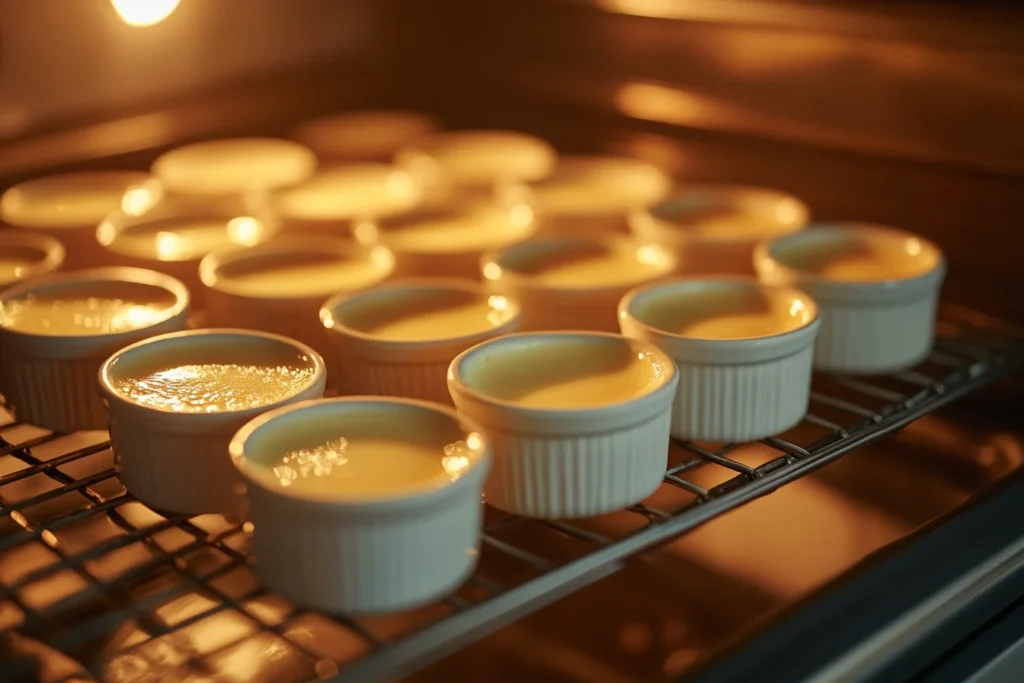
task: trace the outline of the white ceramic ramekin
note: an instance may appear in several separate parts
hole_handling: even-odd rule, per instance
[[[284,230],[303,233],[324,233],[341,236],[350,234],[354,220],[388,216],[409,212],[421,202],[423,192],[408,172],[384,163],[361,162],[342,164],[323,168],[311,179],[299,185],[282,190],[274,194],[270,204],[281,220]]]
[[[269,191],[298,184],[309,179],[316,171],[317,159],[312,150],[294,141],[264,137],[242,137],[221,139],[184,145],[166,152],[156,159],[150,171],[167,192],[201,196],[224,196],[260,191]]]
[[[816,304],[807,295],[795,289],[762,287],[752,278],[679,279],[638,289],[625,296],[618,309],[622,334],[651,343],[674,359],[680,378],[673,408],[672,435],[678,439],[719,442],[749,441],[781,433],[799,423],[808,409],[814,341],[821,325]],[[700,307],[708,309],[711,319],[734,320],[752,305],[773,311],[779,322],[769,324],[752,336],[747,330],[732,335],[697,336],[666,328],[663,318],[654,313],[676,315]]]
[[[504,297],[488,294],[478,283],[453,279],[402,280],[356,295],[340,295],[324,304],[321,317],[331,340],[332,350],[327,363],[338,370],[338,390],[343,395],[372,395],[397,396],[451,404],[447,385],[447,369],[457,355],[476,344],[517,330],[520,322],[518,305]],[[387,320],[401,320],[446,306],[480,306],[479,330],[454,334],[440,326],[419,338],[391,338],[373,330],[375,325]]]
[[[312,149],[321,160],[338,161],[391,161],[397,151],[413,143],[418,139],[436,132],[437,124],[432,118],[420,113],[396,110],[337,112],[301,123],[290,136]]]
[[[378,285],[391,276],[394,270],[394,258],[383,246],[365,248],[342,239],[318,235],[282,235],[258,246],[217,251],[204,258],[199,267],[200,277],[206,289],[205,298],[208,308],[207,324],[211,326],[253,329],[288,336],[309,345],[327,358],[329,354],[326,333],[320,319],[320,309],[328,298],[339,293],[350,293]]]
[[[322,397],[326,379],[323,359],[310,347],[284,337],[246,330],[206,329],[167,334],[127,346],[110,357],[99,370],[99,387],[109,414],[109,430],[122,481],[129,492],[150,506],[163,511],[188,514],[218,513],[239,514],[243,507],[238,477],[228,455],[228,446],[235,433],[252,418],[286,404]],[[257,358],[262,362],[300,365],[312,371],[309,380],[290,397],[251,408],[210,412],[191,412],[145,404],[118,390],[117,382],[140,369],[206,363],[239,364],[247,358]]]
[[[485,487],[485,498],[490,505],[511,513],[540,518],[564,518],[596,515],[628,507],[651,494],[662,482],[667,463],[672,405],[679,379],[673,360],[651,344],[615,335],[583,332],[515,334],[480,344],[457,356],[451,365],[448,377],[449,389],[458,411],[481,425],[492,449],[493,465]],[[591,366],[605,368],[609,361],[645,363],[651,372],[648,391],[588,407],[530,407],[499,397],[488,387],[509,372],[546,375],[552,368],[531,365],[531,354],[544,354],[545,363],[562,351],[572,355],[564,358],[559,372],[587,374]]]
[[[19,420],[59,432],[106,429],[106,414],[96,389],[96,373],[106,358],[122,347],[154,335],[186,329],[189,304],[189,294],[180,282],[168,276],[151,271],[127,268],[103,268],[44,276],[6,290],[0,297],[0,309],[26,297],[84,299],[92,297],[147,302],[159,305],[160,310],[146,325],[120,332],[67,336],[22,332],[0,324],[0,390]]]
[[[676,261],[671,253],[655,245],[641,245],[624,236],[606,235],[602,237],[553,237],[539,238],[486,255],[480,263],[486,285],[492,292],[517,300],[521,306],[523,331],[558,330],[585,330],[618,332],[616,308],[620,299],[633,288],[668,277],[675,271]],[[580,276],[551,277],[552,269],[573,263],[594,264],[594,269]]]
[[[2,229],[0,233],[0,290],[17,284],[23,281],[49,274],[59,269],[64,262],[66,251],[58,240],[47,235],[25,230]]]
[[[532,212],[526,205],[518,204],[508,208],[488,207],[438,209],[428,208],[401,215],[359,222],[353,230],[357,241],[365,246],[384,245],[394,254],[396,261],[396,275],[403,277],[447,277],[480,279],[480,260],[485,252],[524,242],[533,236],[536,228]]]
[[[533,181],[544,177],[552,171],[558,157],[553,147],[543,140],[521,132],[498,130],[461,130],[442,132],[420,138],[396,154],[396,164],[410,172],[419,185],[425,188],[429,200],[434,197],[473,197],[490,196],[500,184],[521,181]]]
[[[611,156],[562,156],[558,161],[553,172],[545,178],[531,182],[518,182],[498,187],[498,197],[501,202],[525,201],[535,212],[540,234],[593,237],[604,233],[628,233],[627,219],[630,214],[665,198],[672,189],[672,180],[663,170],[652,164],[635,158]]]
[[[146,179],[146,173],[130,171],[89,171],[46,176],[26,181],[10,188],[0,198],[0,219],[8,225],[44,233],[60,241],[66,250],[66,267],[72,269],[109,265],[95,240],[95,228],[107,215],[119,209],[125,192],[129,187]]]
[[[269,211],[260,196],[199,198],[168,194],[155,181],[134,186],[126,193],[125,206],[102,221],[94,231],[94,239],[105,250],[106,260],[122,266],[146,268],[165,273],[180,280],[189,288],[195,308],[203,308],[205,291],[199,277],[199,265],[202,259],[211,252],[233,246],[257,246],[279,233],[280,223],[276,215]]]
[[[362,613],[395,611],[420,606],[453,591],[471,573],[477,562],[482,515],[481,488],[490,464],[489,447],[476,426],[449,408],[421,401],[351,397],[309,402],[272,411],[246,424],[231,441],[231,456],[246,484],[249,518],[254,526],[252,544],[257,574],[266,586],[297,604],[330,612]],[[305,491],[299,486],[283,486],[261,461],[346,436],[350,439],[360,436],[438,441],[438,456],[448,473],[434,481],[414,483],[410,490],[390,492]],[[383,423],[384,434],[372,432]]]
[[[679,272],[685,274],[753,274],[752,258],[754,249],[760,241],[799,231],[808,223],[809,208],[797,198],[775,190],[753,187],[721,185],[690,186],[642,211],[634,212],[629,219],[631,229],[640,240],[657,244],[675,252],[679,263]]]
[[[912,366],[924,359],[931,351],[939,296],[946,269],[944,256],[934,243],[905,231],[869,224],[840,223],[815,226],[803,232],[759,245],[754,260],[761,281],[770,284],[791,284],[805,290],[821,307],[823,319],[815,350],[815,368],[827,372],[862,374],[886,373]],[[890,273],[881,272],[871,275],[834,277],[817,273],[814,264],[829,259],[840,258],[845,254],[856,256],[875,254],[889,262]]]

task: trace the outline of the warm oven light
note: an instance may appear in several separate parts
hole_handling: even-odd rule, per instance
[[[179,5],[180,0],[111,0],[112,5],[124,22],[131,26],[141,27],[154,25],[166,19]]]

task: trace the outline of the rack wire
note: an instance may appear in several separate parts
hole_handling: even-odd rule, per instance
[[[321,614],[297,608],[259,586],[246,553],[250,525],[211,515],[190,518],[151,511],[121,488],[105,432],[58,435],[0,418],[0,622],[7,661],[17,654],[12,640],[24,638],[71,657],[97,678],[122,683],[174,680],[270,680],[283,682],[325,679],[378,680],[408,673],[619,569],[625,562],[729,510],[791,482],[1024,365],[1024,342],[1014,331],[966,311],[946,307],[933,353],[919,367],[880,378],[815,376],[810,412],[794,431],[753,444],[673,444],[663,486],[654,496],[609,520],[539,521],[486,510],[479,568],[460,590],[441,602],[408,614],[369,618]],[[540,535],[558,540],[540,550],[530,540]]]

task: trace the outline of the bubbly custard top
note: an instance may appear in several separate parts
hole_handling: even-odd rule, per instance
[[[214,285],[221,282],[232,289],[250,296],[275,297],[329,295],[342,291],[356,290],[371,286],[383,280],[390,272],[390,261],[386,264],[367,256],[350,256],[325,250],[321,253],[288,253],[255,255],[222,264],[216,269]]]
[[[372,293],[350,302],[337,312],[341,323],[359,332],[389,341],[418,341],[453,338],[482,333],[507,323],[513,315],[508,300],[500,296],[489,296],[468,291],[423,288],[394,290]]]
[[[908,234],[894,231],[868,230],[858,233],[851,232],[835,240],[807,240],[789,247],[782,261],[791,267],[804,272],[812,273],[831,280],[855,282],[883,281],[913,278],[925,274],[938,266],[941,258],[935,249],[918,238]]]
[[[137,258],[164,261],[185,261],[198,260],[213,251],[230,246],[252,246],[261,242],[270,234],[264,223],[253,217],[241,216],[229,219],[216,217],[192,217],[170,218],[129,225],[108,236],[101,236],[106,247],[113,251]]]
[[[84,172],[49,176],[27,181],[11,188],[0,197],[0,215],[6,223],[23,227],[95,227],[108,215],[120,208],[123,196],[128,187],[145,179],[146,174],[131,172]]]
[[[309,419],[283,420],[257,452],[247,456],[248,464],[261,481],[300,493],[307,492],[319,496],[359,497],[390,496],[415,493],[445,486],[459,478],[483,452],[483,441],[479,434],[463,432],[447,420],[423,411],[389,407],[375,408],[370,403],[319,421]],[[395,430],[395,424],[401,424],[402,430]]]
[[[554,287],[595,287],[642,282],[668,273],[671,268],[670,256],[660,248],[652,245],[637,246],[627,242],[609,244],[585,241],[558,242],[529,244],[500,259],[500,267],[522,276],[528,276],[534,283]]]
[[[245,341],[240,341],[238,348],[208,352],[199,347],[144,361],[120,358],[111,374],[111,384],[119,394],[139,404],[166,411],[186,413],[202,413],[242,411],[274,404],[292,397],[308,387],[315,377],[316,369],[312,359],[286,347],[250,349],[244,348]]]
[[[276,207],[285,218],[316,220],[363,218],[394,214],[412,208],[417,202],[421,194],[409,173],[382,163],[354,163],[323,169],[308,181],[298,186],[281,191],[276,198]]]
[[[810,323],[815,314],[812,305],[800,298],[779,293],[773,294],[752,287],[723,285],[703,290],[683,291],[671,289],[646,293],[635,300],[632,309],[633,315],[643,323],[670,334],[701,339],[723,340],[765,337],[784,333],[798,329]]]
[[[84,336],[121,333],[154,325],[169,318],[176,299],[171,293],[156,287],[139,286],[130,288],[130,295],[114,296],[120,290],[116,284],[100,284],[86,283],[77,288],[68,287],[52,291],[46,291],[0,302],[0,325],[19,332],[30,334],[60,336]]]
[[[506,346],[496,346],[474,358],[460,369],[463,381],[471,388],[488,397],[530,408],[551,409],[593,408],[624,402],[647,394],[662,386],[674,369],[665,365],[660,357],[613,338],[588,339],[562,338],[553,336],[538,338],[527,343],[510,343]]]
[[[666,201],[654,210],[656,216],[691,234],[708,237],[739,238],[776,235],[787,232],[806,221],[806,210],[800,202],[785,195],[753,190],[722,190],[709,191],[695,190]]]
[[[379,234],[381,242],[397,251],[425,253],[435,253],[480,251],[507,246],[527,239],[531,233],[531,216],[520,216],[495,210],[425,216],[421,219],[417,218],[384,228]]]

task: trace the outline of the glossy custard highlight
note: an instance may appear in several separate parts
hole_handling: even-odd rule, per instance
[[[168,318],[173,301],[157,298],[148,301],[106,297],[58,298],[30,294],[22,298],[0,302],[0,325],[18,332],[41,335],[66,336],[82,336],[121,333],[149,326]]]
[[[112,379],[113,388],[123,396],[144,406],[176,412],[203,413],[241,411],[274,404],[297,394],[310,384],[315,374],[315,367],[310,359],[300,355],[288,356],[282,354],[276,358],[240,358],[238,363],[205,362],[160,364],[151,367],[137,368]]]
[[[647,352],[639,352],[629,345],[602,338],[600,342],[551,337],[541,341],[494,350],[489,354],[477,359],[464,379],[471,388],[492,398],[530,408],[553,409],[592,408],[619,403],[645,395],[662,385],[671,370],[663,366],[661,359]]]
[[[40,249],[18,245],[6,245],[0,244],[0,285],[17,281],[27,276],[31,269],[46,259],[46,253]]]
[[[637,300],[633,309],[634,316],[645,324],[671,334],[700,339],[722,340],[767,337],[792,331],[809,324],[814,314],[802,300],[785,297],[777,297],[753,288],[725,288],[681,293],[673,290],[652,293]]]
[[[665,201],[653,210],[654,215],[683,232],[706,238],[751,238],[788,232],[807,221],[806,208],[797,200],[780,193],[750,188],[723,188],[695,189]]]
[[[481,455],[483,441],[477,433],[464,434],[454,429],[447,429],[414,412],[376,411],[370,407],[348,415],[337,415],[332,424],[300,422],[283,427],[274,437],[275,448],[269,448],[248,462],[267,483],[302,493],[331,494],[346,497],[399,495],[440,487],[455,480]],[[404,426],[399,434],[395,429],[396,419]]]
[[[104,233],[101,225],[100,241],[112,251],[133,257],[163,261],[186,261],[199,259],[211,252],[225,247],[242,245],[252,246],[262,241],[269,233],[267,227],[258,219],[248,216],[240,216],[231,219],[216,217],[191,217],[171,218],[129,225],[111,234]]]
[[[419,341],[460,337],[482,333],[507,323],[512,316],[507,299],[500,296],[487,296],[459,290],[410,290],[393,291],[387,298],[382,295],[364,299],[346,308],[342,323],[359,332],[390,341]]]

